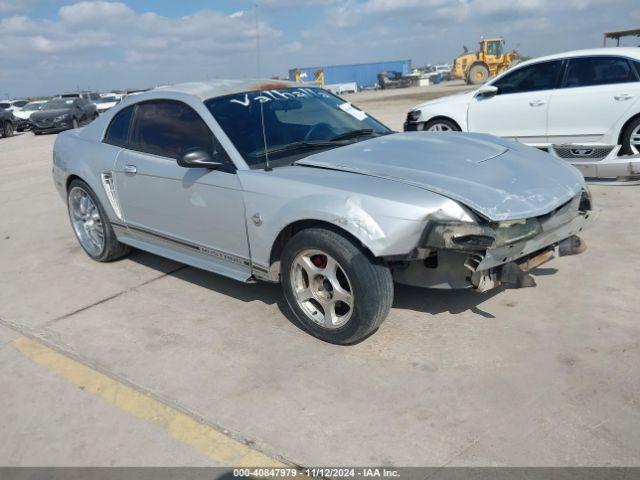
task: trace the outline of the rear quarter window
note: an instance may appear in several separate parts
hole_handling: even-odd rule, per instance
[[[130,106],[119,112],[112,120],[107,130],[104,141],[106,143],[117,146],[126,146],[128,141],[130,128],[134,107]]]

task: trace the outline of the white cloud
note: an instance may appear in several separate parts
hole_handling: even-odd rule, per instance
[[[0,0],[0,14],[4,13],[8,13],[19,12],[27,10],[32,6],[33,0]]]
[[[154,83],[157,76],[177,80],[192,79],[207,75],[224,73],[224,62],[228,62],[227,76],[249,74],[255,70],[256,27],[255,19],[240,12],[230,15],[224,12],[207,10],[177,18],[168,18],[152,12],[138,13],[122,2],[94,1],[82,1],[61,7],[55,19],[35,19],[19,14],[0,19],[0,58],[12,68],[2,76],[24,87],[24,79],[43,82],[40,91],[79,77],[98,83],[103,79],[90,77],[95,68],[112,68],[111,81],[124,82],[133,68],[137,72],[147,72],[144,82]],[[265,48],[273,47],[283,34],[262,20],[259,24],[261,41]],[[285,46],[287,51],[299,50],[299,46],[295,42]],[[251,61],[241,66],[242,55],[250,55]]]
[[[517,47],[524,54],[535,55],[600,45],[603,31],[629,28],[640,21],[636,0],[259,0],[260,11],[261,61],[263,75],[282,74],[295,66],[348,63],[411,58],[415,64],[450,62],[462,49],[463,44],[473,47],[481,36],[504,35],[509,48]],[[129,6],[129,0],[104,1],[40,0],[0,0],[0,57],[9,68],[0,69],[3,87],[6,91],[25,94],[53,93],[77,87],[114,88],[218,77],[255,76],[257,68],[256,61],[255,15],[248,1],[241,2],[243,10],[217,11],[214,7],[177,18],[168,18],[152,11],[140,12]],[[40,11],[33,7],[37,1],[65,4],[52,18],[36,18]]]

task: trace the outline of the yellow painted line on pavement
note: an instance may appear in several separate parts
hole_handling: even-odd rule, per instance
[[[44,366],[87,392],[97,395],[121,410],[141,419],[161,427],[176,439],[193,448],[222,465],[237,467],[285,467],[286,465],[242,443],[207,425],[201,423],[188,415],[74,360],[32,339],[22,336],[12,341],[11,345],[33,361]]]

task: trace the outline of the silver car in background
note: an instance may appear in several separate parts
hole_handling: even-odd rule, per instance
[[[432,288],[467,288],[482,291],[501,285],[516,287],[535,285],[527,271],[557,255],[576,254],[585,248],[578,235],[591,215],[591,198],[578,169],[535,149],[484,134],[395,133],[353,105],[320,88],[275,81],[218,81],[165,87],[127,98],[86,127],[59,135],[54,146],[53,173],[56,186],[68,206],[71,225],[85,252],[96,261],[110,261],[121,257],[134,247],[245,282],[256,281],[281,282],[286,300],[301,325],[319,339],[345,345],[362,340],[376,330],[388,314],[393,298],[393,282]]]

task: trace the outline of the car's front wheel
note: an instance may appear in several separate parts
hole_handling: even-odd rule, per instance
[[[285,297],[291,309],[304,328],[318,338],[331,343],[346,345],[360,341],[375,331],[387,316],[393,300],[393,283],[389,268],[380,261],[373,258],[344,235],[328,229],[312,228],[303,230],[292,237],[286,245],[282,256],[281,267],[281,279]]]
[[[68,190],[67,199],[69,216],[75,235],[85,252],[93,259],[100,262],[106,262],[115,260],[125,255],[130,251],[130,247],[118,241],[110,222],[103,208],[92,189],[82,180],[76,179],[71,182]]]
[[[13,136],[14,131],[12,123],[8,121],[5,121],[2,127],[2,133],[3,137],[7,138]]]
[[[436,119],[426,122],[423,129],[426,131],[436,131],[440,132],[457,131],[461,130],[458,125],[454,122],[450,120],[442,118],[443,119]]]

